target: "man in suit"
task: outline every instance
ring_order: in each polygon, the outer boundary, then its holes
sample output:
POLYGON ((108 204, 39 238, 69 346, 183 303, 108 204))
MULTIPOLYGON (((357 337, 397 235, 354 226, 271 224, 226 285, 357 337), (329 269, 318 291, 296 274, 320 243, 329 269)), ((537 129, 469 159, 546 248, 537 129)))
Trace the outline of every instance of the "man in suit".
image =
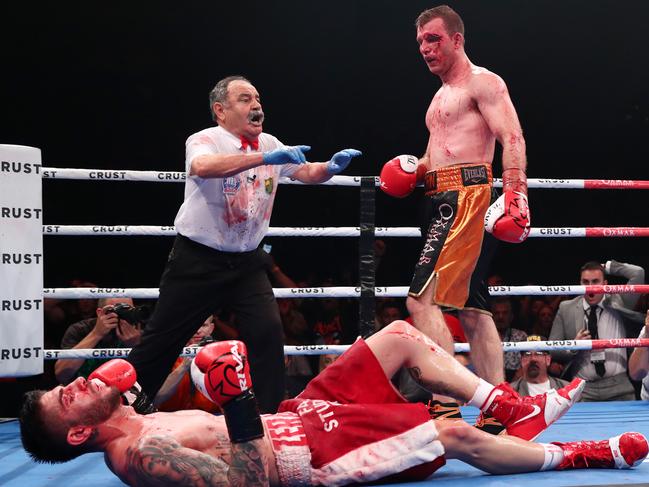
MULTIPOLYGON (((636 337, 643 322, 643 315, 632 310, 638 299, 638 294, 619 294, 615 295, 588 293, 570 300, 562 302, 553 323, 549 340, 610 339, 636 337)), ((564 371, 564 378, 577 377, 585 379, 587 383, 581 401, 598 401, 635 400, 635 392, 627 373, 627 349, 608 349, 588 351, 558 351, 552 353, 553 359, 567 365, 564 371)), ((607 285, 606 275, 625 277, 628 284, 644 284, 644 269, 635 265, 622 263, 610 260, 604 266, 596 262, 588 262, 581 267, 580 281, 582 285, 607 285)))
MULTIPOLYGON (((546 392, 552 389, 557 390, 566 386, 568 382, 548 375, 548 368, 551 362, 551 357, 549 353, 545 351, 529 351, 521 353, 521 368, 522 372, 521 377, 511 383, 512 388, 522 396, 532 396, 538 394, 538 391, 546 392)), ((529 335, 526 341, 545 341, 545 338, 538 335, 529 335)))

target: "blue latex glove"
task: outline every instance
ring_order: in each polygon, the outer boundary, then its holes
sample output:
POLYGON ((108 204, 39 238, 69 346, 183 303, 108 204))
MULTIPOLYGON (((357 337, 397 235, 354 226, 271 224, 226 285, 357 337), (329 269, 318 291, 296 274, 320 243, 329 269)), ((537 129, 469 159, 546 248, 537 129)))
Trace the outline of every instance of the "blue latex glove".
POLYGON ((352 158, 362 155, 362 152, 354 149, 345 149, 340 151, 333 155, 331 159, 327 164, 327 171, 331 174, 337 174, 343 171, 349 164, 352 158))
POLYGON ((301 145, 296 146, 279 148, 263 153, 263 163, 270 165, 278 165, 290 163, 291 164, 302 164, 306 162, 306 159, 304 153, 310 150, 311 146, 301 145))

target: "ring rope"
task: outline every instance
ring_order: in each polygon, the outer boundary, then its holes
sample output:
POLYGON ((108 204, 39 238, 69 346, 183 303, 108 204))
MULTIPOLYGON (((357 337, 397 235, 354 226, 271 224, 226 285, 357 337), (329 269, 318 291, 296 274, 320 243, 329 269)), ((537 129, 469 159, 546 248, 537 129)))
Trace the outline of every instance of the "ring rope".
MULTIPOLYGON (((185 182, 187 173, 182 172, 50 168, 42 167, 43 179, 63 179, 109 181, 185 182)), ((568 295, 590 293, 649 293, 649 285, 559 286, 498 286, 489 288, 490 295, 568 295)), ((549 342, 509 342, 503 344, 503 350, 510 351, 587 350, 612 348, 649 347, 649 339, 613 339, 609 340, 570 340, 549 342)), ((176 235, 174 226, 137 226, 121 225, 109 226, 93 225, 85 226, 43 225, 43 234, 77 235, 176 235)), ((591 228, 533 228, 529 237, 636 237, 649 236, 649 229, 636 227, 595 227, 591 228)), ((618 180, 552 179, 528 179, 528 188, 613 189, 649 189, 649 181, 618 180)), ((43 290, 44 297, 68 299, 109 297, 158 298, 158 288, 120 289, 77 288, 47 288, 43 290)), ((282 288, 273 290, 277 298, 308 297, 360 297, 360 287, 321 287, 317 288, 282 288)), ((360 229, 355 227, 278 227, 269 229, 268 236, 360 236, 360 229)), ((45 350, 45 359, 70 358, 109 358, 128 355, 129 349, 71 349, 67 350, 45 350)), ((317 355, 325 353, 341 354, 349 346, 337 345, 307 345, 303 346, 285 346, 286 355, 317 355)), ((376 236, 421 237, 420 229, 414 227, 390 228, 386 227, 376 227, 376 236)), ((335 176, 321 185, 360 186, 362 178, 357 176, 335 176)), ((408 287, 376 287, 375 295, 390 297, 407 297, 408 287)), ((181 356, 194 356, 199 347, 185 347, 181 356)), ((469 344, 455 344, 456 352, 469 352, 469 344)), ((289 178, 280 178, 280 184, 306 184, 289 178)), ((494 187, 502 187, 502 180, 494 179, 494 187)), ((376 187, 380 185, 379 177, 374 177, 376 187)))
MULTIPOLYGON (((621 348, 649 347, 649 339, 643 338, 628 338, 622 339, 572 340, 566 340, 523 342, 502 342, 503 352, 549 351, 570 350, 597 350, 621 348)), ((112 358, 129 356, 131 348, 111 348, 109 349, 50 349, 44 351, 44 360, 73 359, 112 358)), ((302 345, 300 346, 284 346, 284 355, 306 355, 341 354, 352 345, 302 345)), ((184 347, 180 357, 194 357, 201 347, 184 347)), ((463 353, 470 352, 470 345, 466 343, 454 343, 455 353, 463 353)))
MULTIPOLYGON (((82 236, 176 236, 175 226, 127 225, 43 225, 43 235, 82 236)), ((531 229, 528 237, 538 238, 595 237, 649 237, 649 228, 641 227, 539 227, 531 229)), ((358 237, 360 233, 360 227, 270 227, 266 235, 268 237, 358 237)), ((380 237, 421 237, 421 230, 417 227, 375 227, 375 236, 380 237)))
MULTIPOLYGON (((536 286, 529 285, 523 286, 492 286, 488 288, 490 296, 550 295, 577 295, 589 293, 602 294, 636 294, 649 293, 649 285, 620 284, 622 285, 558 285, 536 286)), ((73 299, 92 298, 129 297, 137 299, 158 299, 159 288, 102 288, 76 287, 74 288, 43 288, 43 297, 48 298, 73 299)), ((359 298, 361 292, 360 287, 344 286, 333 287, 289 288, 272 288, 276 298, 299 298, 314 297, 359 298)), ((393 286, 391 287, 375 287, 375 293, 377 297, 407 297, 409 286, 393 286)))
MULTIPOLYGON (((41 174, 44 179, 63 179, 105 181, 135 181, 158 182, 184 182, 186 178, 186 172, 145 171, 135 170, 109 170, 41 167, 41 174)), ((592 189, 649 189, 649 180, 616 180, 594 179, 532 179, 527 180, 528 188, 539 188, 592 189)), ((317 183, 324 185, 347 186, 360 186, 361 176, 342 176, 338 175, 323 183, 317 183)), ((308 184, 288 178, 280 178, 280 184, 294 184, 303 185, 308 184)), ((502 180, 494 178, 494 187, 502 187, 502 180)), ((380 186, 379 178, 375 176, 375 186, 380 186)))

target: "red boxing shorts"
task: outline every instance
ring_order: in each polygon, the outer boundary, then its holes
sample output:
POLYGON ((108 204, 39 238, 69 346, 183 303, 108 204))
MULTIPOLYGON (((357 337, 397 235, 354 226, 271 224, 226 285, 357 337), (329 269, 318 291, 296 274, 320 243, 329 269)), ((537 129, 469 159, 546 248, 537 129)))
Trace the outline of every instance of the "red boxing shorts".
POLYGON ((419 297, 429 286, 433 286, 432 302, 439 305, 459 309, 463 309, 467 303, 472 274, 480 257, 484 231, 484 216, 491 200, 492 173, 490 164, 465 164, 445 167, 425 174, 426 195, 431 197, 432 217, 426 236, 426 240, 414 273, 409 292, 410 296, 419 297))
POLYGON ((353 346, 307 385, 306 389, 297 397, 283 402, 280 406, 280 412, 292 411, 300 415, 311 454, 312 482, 317 485, 336 486, 388 478, 393 481, 423 480, 445 464, 443 446, 437 438, 437 430, 424 404, 410 404, 397 392, 387 378, 375 356, 363 340, 359 339, 353 346))

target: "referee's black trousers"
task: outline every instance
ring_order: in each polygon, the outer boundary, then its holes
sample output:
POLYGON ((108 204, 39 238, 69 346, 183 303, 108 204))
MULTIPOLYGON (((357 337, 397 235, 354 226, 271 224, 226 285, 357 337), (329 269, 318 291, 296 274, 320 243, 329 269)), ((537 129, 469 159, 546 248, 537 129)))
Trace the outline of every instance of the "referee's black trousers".
POLYGON ((247 346, 254 390, 262 413, 275 413, 285 394, 285 373, 282 323, 272 288, 264 267, 260 248, 249 252, 234 253, 218 251, 179 235, 176 239, 161 280, 159 298, 154 312, 143 333, 141 342, 130 353, 129 360, 135 367, 139 383, 149 398, 153 398, 170 372, 175 361, 188 341, 209 315, 225 305, 234 312, 240 338, 247 346))

